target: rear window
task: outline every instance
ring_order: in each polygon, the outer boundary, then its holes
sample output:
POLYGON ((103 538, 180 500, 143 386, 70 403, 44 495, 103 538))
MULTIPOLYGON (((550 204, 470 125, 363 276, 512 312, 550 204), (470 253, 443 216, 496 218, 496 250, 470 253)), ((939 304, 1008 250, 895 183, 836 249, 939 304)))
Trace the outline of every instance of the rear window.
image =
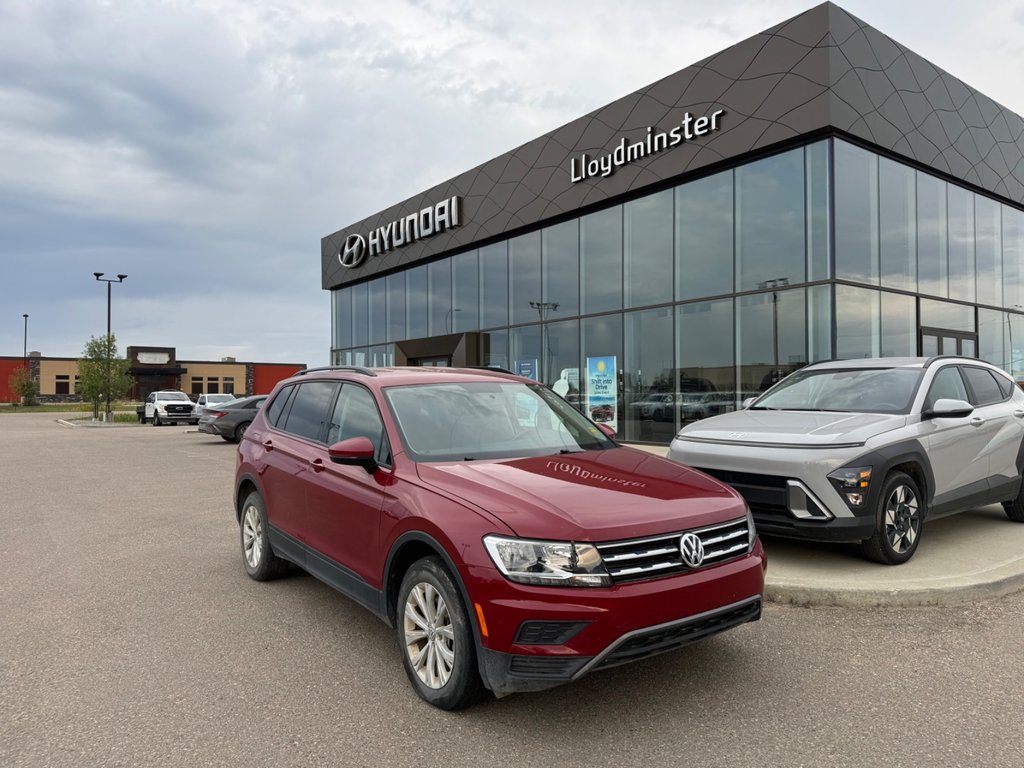
POLYGON ((1001 402, 1005 397, 992 373, 985 369, 973 367, 964 367, 964 373, 972 394, 972 405, 979 406, 1001 402))
POLYGON ((279 422, 289 400, 295 389, 295 386, 284 387, 274 399, 267 412, 267 421, 274 426, 279 426, 279 422))
POLYGON ((321 441, 328 416, 328 409, 338 389, 338 383, 314 381, 301 383, 293 397, 283 428, 287 432, 315 441, 321 441))

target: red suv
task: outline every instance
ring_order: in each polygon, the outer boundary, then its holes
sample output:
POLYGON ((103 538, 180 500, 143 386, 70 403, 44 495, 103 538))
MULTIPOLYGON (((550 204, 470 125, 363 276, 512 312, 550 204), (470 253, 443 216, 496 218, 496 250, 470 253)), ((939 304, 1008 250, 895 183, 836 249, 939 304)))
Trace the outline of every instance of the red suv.
POLYGON ((396 630, 406 672, 416 692, 429 703, 445 709, 465 707, 489 691, 499 695, 550 688, 594 671, 664 652, 760 617, 766 560, 744 500, 729 487, 694 470, 614 442, 609 427, 592 423, 549 389, 531 380, 490 370, 342 367, 307 371, 280 383, 246 432, 239 448, 234 497, 245 569, 254 580, 272 579, 294 563, 368 608, 396 630))

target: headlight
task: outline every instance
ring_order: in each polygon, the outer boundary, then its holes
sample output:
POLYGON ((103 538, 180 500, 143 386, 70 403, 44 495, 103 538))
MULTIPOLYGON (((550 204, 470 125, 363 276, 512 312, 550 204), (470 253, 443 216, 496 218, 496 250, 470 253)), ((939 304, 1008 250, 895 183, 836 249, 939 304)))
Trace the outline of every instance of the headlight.
POLYGON ((746 509, 747 522, 748 526, 748 553, 753 550, 754 544, 757 537, 755 522, 751 511, 748 505, 745 505, 746 509))
POLYGON ((828 477, 849 505, 856 508, 862 507, 866 499, 870 485, 872 470, 871 466, 863 467, 845 467, 830 473, 828 477))
POLYGON ((595 587, 611 585, 611 579, 596 548, 590 544, 584 543, 535 541, 488 535, 483 540, 492 560, 505 577, 512 581, 535 585, 574 586, 595 587))

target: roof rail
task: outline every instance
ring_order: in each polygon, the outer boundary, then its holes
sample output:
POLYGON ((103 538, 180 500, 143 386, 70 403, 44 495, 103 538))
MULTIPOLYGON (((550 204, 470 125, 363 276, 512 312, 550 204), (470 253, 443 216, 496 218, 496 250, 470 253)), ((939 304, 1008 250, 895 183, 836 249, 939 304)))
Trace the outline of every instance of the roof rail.
POLYGON ((338 365, 336 366, 326 366, 300 370, 295 375, 303 375, 316 372, 344 370, 351 371, 376 378, 377 373, 371 369, 363 366, 347 365, 338 365))
POLYGON ((466 365, 468 366, 461 366, 466 369, 491 371, 504 374, 513 375, 518 375, 511 371, 500 366, 494 365, 466 365))

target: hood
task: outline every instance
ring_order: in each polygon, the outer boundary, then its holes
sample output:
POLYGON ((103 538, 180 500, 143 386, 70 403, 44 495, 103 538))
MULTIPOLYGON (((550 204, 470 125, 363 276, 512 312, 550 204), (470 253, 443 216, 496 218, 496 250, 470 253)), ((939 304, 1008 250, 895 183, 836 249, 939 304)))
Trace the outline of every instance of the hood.
POLYGON ((742 410, 709 418, 687 425, 678 434, 677 439, 744 445, 769 445, 811 447, 833 447, 863 445, 869 438, 906 425, 907 415, 897 414, 756 410, 742 410))
POLYGON ((570 454, 491 461, 424 463, 418 465, 419 478, 427 485, 460 498, 499 518, 521 537, 552 540, 603 541, 639 537, 698 527, 736 518, 744 515, 744 503, 731 489, 704 474, 643 451, 622 447, 601 451, 587 451, 570 454))

